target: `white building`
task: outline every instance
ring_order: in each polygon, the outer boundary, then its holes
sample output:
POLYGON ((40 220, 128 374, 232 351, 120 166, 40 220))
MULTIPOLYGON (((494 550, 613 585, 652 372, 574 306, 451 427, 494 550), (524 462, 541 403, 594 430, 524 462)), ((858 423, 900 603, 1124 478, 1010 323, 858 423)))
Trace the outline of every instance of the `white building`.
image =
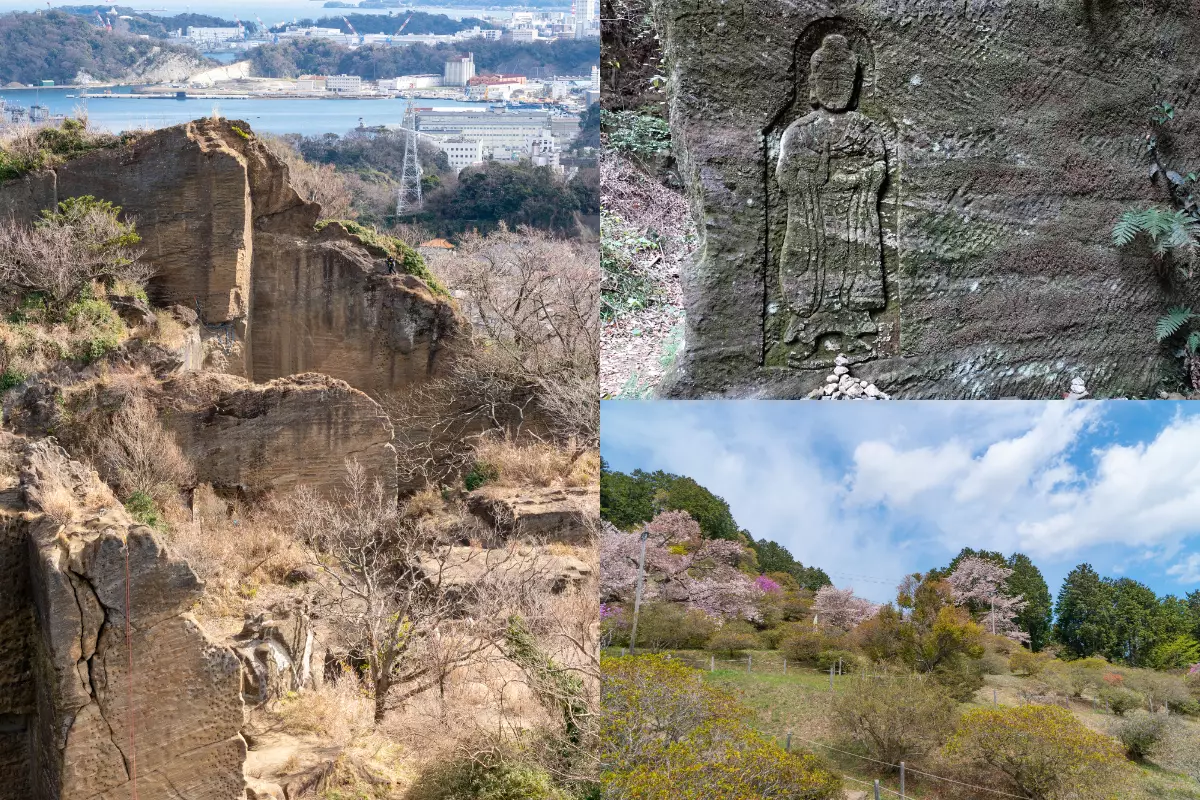
POLYGON ((600 91, 600 69, 598 65, 594 65, 591 69, 591 83, 590 88, 594 91, 600 91))
POLYGON ((530 162, 536 166, 548 166, 558 172, 562 172, 559 149, 549 131, 547 130, 540 136, 532 140, 530 144, 530 162))
POLYGON ((423 136, 435 141, 446 141, 452 139, 463 139, 482 143, 484 155, 494 152, 498 148, 508 148, 527 151, 532 141, 543 136, 545 131, 550 130, 553 137, 551 116, 546 112, 466 112, 425 110, 417 113, 417 128, 423 136))
POLYGON ((400 76, 396 78, 378 81, 379 89, 385 91, 404 91, 412 89, 435 88, 443 85, 443 75, 427 74, 425 75, 416 75, 400 76))
POLYGON ((483 163, 484 157, 483 142, 452 138, 435 142, 439 149, 446 153, 451 167, 458 173, 467 167, 477 164, 483 163))
POLYGON ((362 92, 362 77, 354 75, 338 75, 326 77, 326 90, 341 93, 358 94, 362 92))
POLYGON ((522 43, 537 41, 539 38, 538 30, 535 28, 520 28, 518 29, 510 29, 508 33, 512 41, 522 43))
POLYGON ((475 75, 475 67, 472 53, 467 56, 445 62, 444 67, 444 86, 467 86, 469 82, 475 75))
POLYGON ((234 27, 193 27, 189 26, 186 30, 186 38, 197 45, 208 44, 212 45, 242 38, 242 29, 234 27))

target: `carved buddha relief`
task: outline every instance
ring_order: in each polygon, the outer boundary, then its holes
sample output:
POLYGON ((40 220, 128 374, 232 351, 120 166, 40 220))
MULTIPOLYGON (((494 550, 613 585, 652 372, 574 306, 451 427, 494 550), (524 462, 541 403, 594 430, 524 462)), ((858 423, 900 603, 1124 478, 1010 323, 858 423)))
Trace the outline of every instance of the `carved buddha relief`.
POLYGON ((786 206, 786 227, 770 279, 778 280, 772 307, 777 334, 768 356, 768 363, 803 367, 839 352, 866 357, 877 329, 870 312, 885 308, 884 267, 879 208, 881 194, 888 172, 887 146, 881 129, 869 118, 853 108, 862 72, 859 57, 842 34, 828 33, 810 59, 808 89, 813 111, 787 125, 780 141, 773 173, 781 193, 779 203, 786 206))

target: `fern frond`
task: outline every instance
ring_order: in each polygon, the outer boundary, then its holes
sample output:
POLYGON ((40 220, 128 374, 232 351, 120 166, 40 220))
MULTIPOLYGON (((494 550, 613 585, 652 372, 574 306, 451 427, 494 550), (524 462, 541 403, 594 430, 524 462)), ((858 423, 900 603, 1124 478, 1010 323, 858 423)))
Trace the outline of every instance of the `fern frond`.
POLYGON ((1143 224, 1146 232, 1152 240, 1156 240, 1171 231, 1175 224, 1175 215, 1171 212, 1165 212, 1155 208, 1151 208, 1143 212, 1143 224))
POLYGON ((1190 353, 1195 354, 1200 351, 1200 331, 1193 331, 1188 337, 1186 341, 1186 348, 1190 353))
POLYGON ((1162 341, 1169 338, 1177 333, 1190 321, 1198 316, 1192 309, 1183 307, 1176 307, 1169 310, 1167 314, 1157 320, 1155 327, 1155 333, 1158 340, 1162 341))
POLYGON ((1136 210, 1128 210, 1123 213, 1114 227, 1112 233, 1114 242, 1118 247, 1123 247, 1131 243, 1136 236, 1142 229, 1141 212, 1136 210))

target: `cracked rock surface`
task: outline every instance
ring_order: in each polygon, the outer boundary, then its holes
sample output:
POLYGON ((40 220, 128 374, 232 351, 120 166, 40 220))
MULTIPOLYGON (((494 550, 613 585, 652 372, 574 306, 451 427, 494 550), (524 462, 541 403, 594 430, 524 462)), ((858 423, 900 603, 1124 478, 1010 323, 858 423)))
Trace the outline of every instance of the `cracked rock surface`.
POLYGON ((30 442, 0 433, 0 571, 13 580, 0 583, 0 609, 24 607, 30 612, 5 621, 6 644, 0 650, 0 685, 11 689, 0 696, 0 745, 0 792, 0 800, 123 800, 131 795, 131 776, 136 775, 138 796, 144 800, 231 800, 244 796, 242 765, 247 747, 239 732, 243 720, 239 663, 231 650, 211 639, 187 611, 204 588, 185 561, 173 557, 153 530, 134 522, 93 472, 72 461, 51 439, 30 442))

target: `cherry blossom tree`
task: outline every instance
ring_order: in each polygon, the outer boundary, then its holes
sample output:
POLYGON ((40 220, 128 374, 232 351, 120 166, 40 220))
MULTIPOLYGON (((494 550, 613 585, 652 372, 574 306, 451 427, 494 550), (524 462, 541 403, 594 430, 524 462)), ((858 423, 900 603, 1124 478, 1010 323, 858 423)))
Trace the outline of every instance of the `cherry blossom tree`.
POLYGON ((1018 628, 1016 618, 1027 603, 1021 595, 1013 596, 1006 594, 1003 588, 1012 570, 994 562, 973 556, 962 559, 957 567, 947 580, 951 587, 954 604, 981 610, 978 622, 984 629, 1023 643, 1029 642, 1029 634, 1018 628))
MULTIPOLYGON (((643 590, 643 600, 663 599, 697 609, 715 618, 757 621, 762 617, 757 603, 763 593, 752 578, 738 570, 737 565, 744 556, 741 544, 725 540, 700 540, 698 536, 691 538, 693 520, 687 515, 665 517, 673 511, 655 518, 660 524, 656 532, 652 530, 646 544, 646 578, 643 590), (682 552, 675 546, 685 541, 693 544, 682 552)), ((640 533, 626 533, 606 524, 600 535, 601 571, 600 584, 601 600, 605 602, 630 602, 634 596, 637 577, 637 565, 641 547, 640 533)))
POLYGON ((878 612, 879 606, 863 598, 856 596, 852 588, 842 589, 827 585, 818 590, 814 598, 813 609, 816 614, 818 623, 844 630, 851 630, 862 622, 872 617, 878 612))
POLYGON ((658 514, 647 526, 652 542, 664 546, 676 544, 696 544, 701 541, 702 535, 699 523, 686 511, 666 511, 658 514))

